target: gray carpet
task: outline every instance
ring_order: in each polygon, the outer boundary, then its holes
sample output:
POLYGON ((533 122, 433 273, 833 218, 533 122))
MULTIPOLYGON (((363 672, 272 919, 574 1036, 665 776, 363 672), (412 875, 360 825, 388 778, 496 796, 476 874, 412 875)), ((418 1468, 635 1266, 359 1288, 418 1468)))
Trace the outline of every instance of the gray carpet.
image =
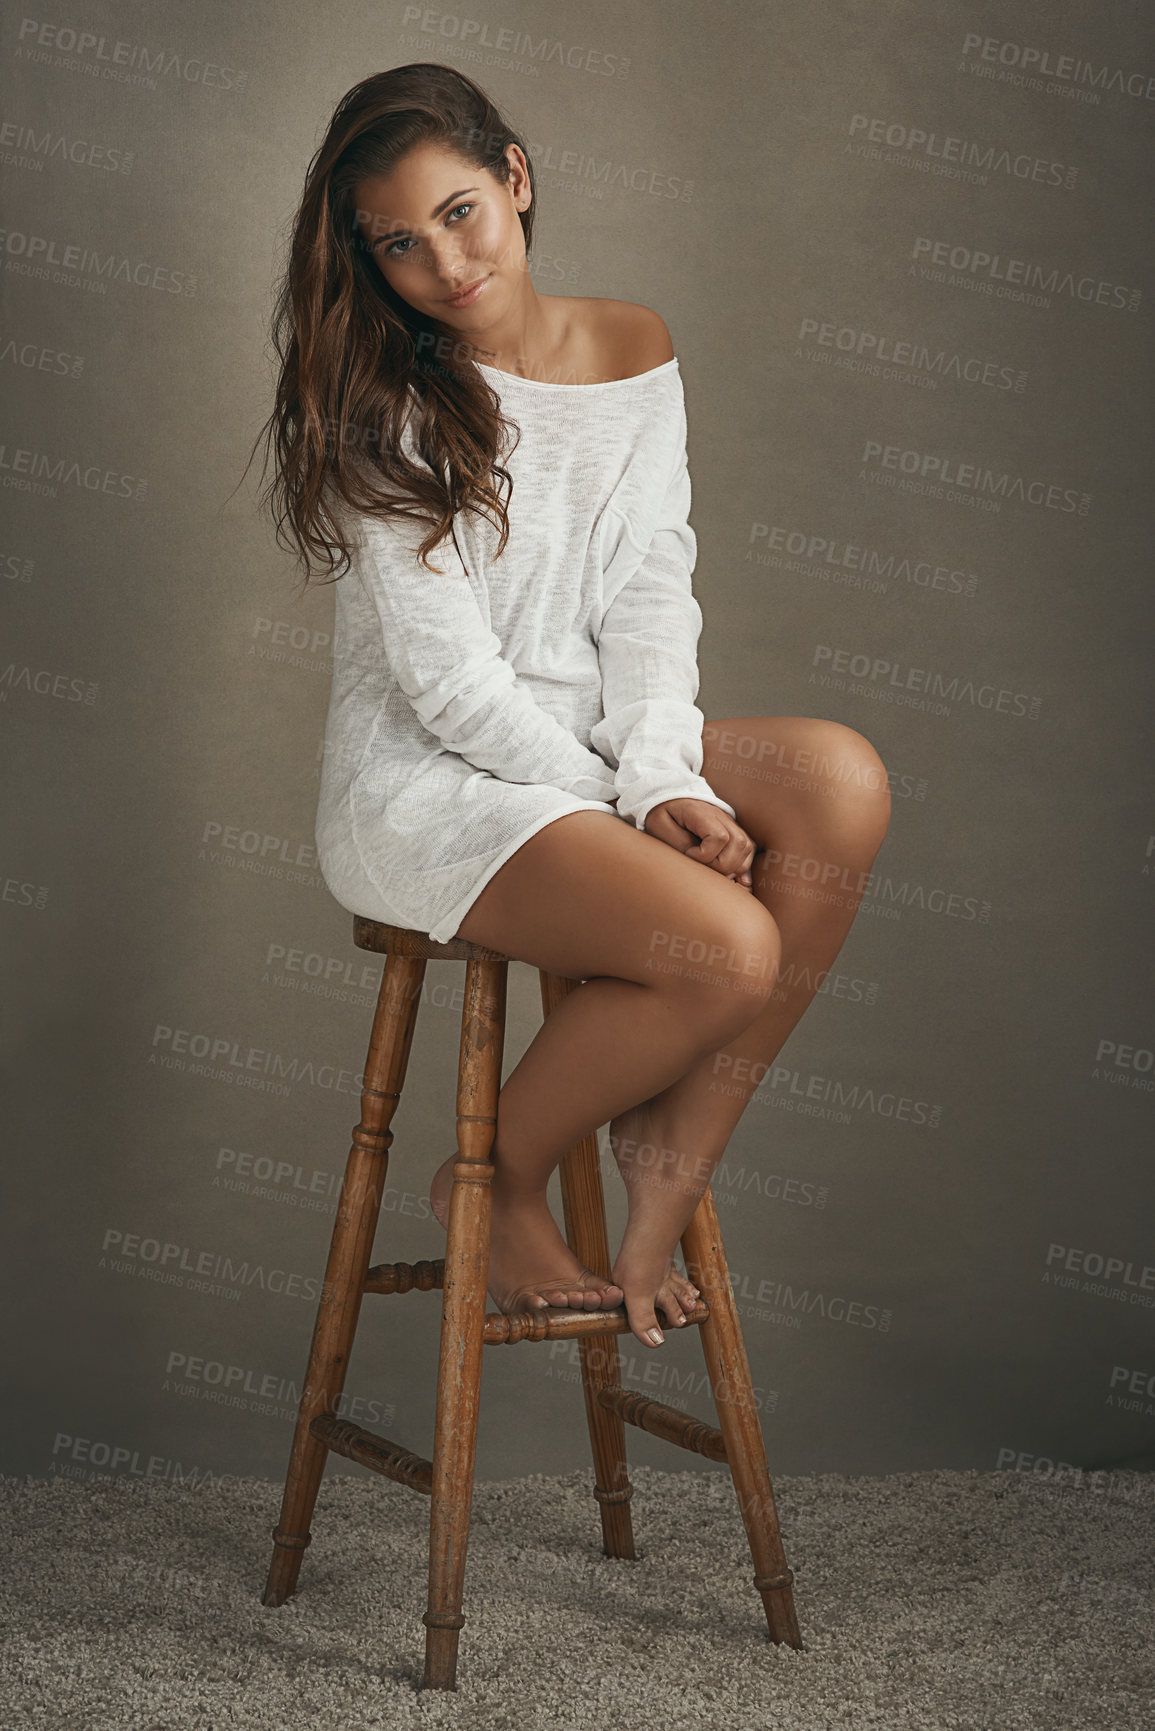
POLYGON ((480 1484, 476 1491, 457 1694, 420 1692, 428 1500, 370 1475, 326 1478, 297 1597, 278 1611, 259 1603, 280 1486, 254 1479, 196 1487, 141 1480, 3 1481, 7 1590, 1 1724, 78 1731, 334 1731, 443 1726, 475 1731, 700 1731, 863 1731, 1148 1731, 1155 1722, 1155 1480, 1138 1472, 1103 1474, 1070 1490, 1013 1472, 781 1478, 776 1488, 806 1649, 799 1653, 770 1644, 728 1474, 633 1469, 636 1563, 604 1557, 587 1473, 480 1484))

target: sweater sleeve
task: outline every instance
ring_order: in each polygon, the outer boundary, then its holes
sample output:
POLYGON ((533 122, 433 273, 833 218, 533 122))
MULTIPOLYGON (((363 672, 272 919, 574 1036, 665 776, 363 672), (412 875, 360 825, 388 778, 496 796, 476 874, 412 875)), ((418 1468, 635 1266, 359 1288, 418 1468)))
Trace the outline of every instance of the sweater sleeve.
POLYGON ((652 807, 675 797, 691 797, 716 805, 735 818, 736 809, 719 797, 702 777, 704 715, 695 702, 699 687, 697 645, 704 620, 690 583, 697 552, 696 536, 688 521, 691 496, 684 419, 674 469, 667 486, 654 534, 642 561, 605 610, 598 638, 604 718, 591 731, 591 744, 616 765, 617 811, 641 829, 652 807))
POLYGON ((595 751, 587 749, 570 730, 539 705, 503 655, 501 640, 486 622, 467 573, 450 538, 442 542, 430 556, 445 574, 428 571, 416 555, 426 527, 402 518, 387 522, 361 512, 354 518, 354 571, 372 600, 380 622, 386 662, 423 726, 445 747, 504 781, 549 784, 580 799, 615 801, 614 771, 595 751))

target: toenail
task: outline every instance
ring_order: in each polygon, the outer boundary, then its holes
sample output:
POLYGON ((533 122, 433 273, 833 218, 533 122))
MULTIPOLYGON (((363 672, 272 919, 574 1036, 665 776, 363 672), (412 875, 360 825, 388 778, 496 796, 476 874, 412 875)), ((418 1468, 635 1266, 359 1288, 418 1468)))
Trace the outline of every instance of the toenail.
POLYGON ((656 1344, 661 1344, 664 1338, 659 1329, 655 1326, 646 1332, 646 1338, 656 1344))

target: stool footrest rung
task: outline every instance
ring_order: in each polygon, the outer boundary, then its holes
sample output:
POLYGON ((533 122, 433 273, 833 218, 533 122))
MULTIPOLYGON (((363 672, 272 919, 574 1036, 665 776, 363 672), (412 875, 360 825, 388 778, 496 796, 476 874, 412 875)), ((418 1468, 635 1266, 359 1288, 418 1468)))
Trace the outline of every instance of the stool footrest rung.
POLYGON ((401 1293, 415 1289, 425 1291, 440 1289, 444 1286, 445 1260, 420 1260, 416 1264, 400 1263, 376 1265, 368 1270, 363 1289, 367 1293, 401 1293))
POLYGON ((312 1420, 309 1427, 311 1434, 333 1451, 360 1464, 426 1495, 432 1495, 433 1463, 406 1449, 401 1445, 333 1415, 320 1415, 312 1420))
MULTIPOLYGON (((538 1310, 507 1315, 500 1312, 488 1312, 485 1318, 483 1343, 487 1345, 623 1334, 631 1332, 625 1308, 621 1306, 601 1311, 566 1310, 550 1306, 538 1310)), ((695 1310, 687 1316, 687 1324, 702 1324, 710 1318, 708 1304, 700 1299, 695 1310)))
POLYGON ((727 1463, 728 1459, 724 1437, 720 1430, 697 1418, 637 1392, 603 1386, 596 1392, 599 1404, 618 1414, 623 1420, 661 1438, 716 1462, 727 1463))

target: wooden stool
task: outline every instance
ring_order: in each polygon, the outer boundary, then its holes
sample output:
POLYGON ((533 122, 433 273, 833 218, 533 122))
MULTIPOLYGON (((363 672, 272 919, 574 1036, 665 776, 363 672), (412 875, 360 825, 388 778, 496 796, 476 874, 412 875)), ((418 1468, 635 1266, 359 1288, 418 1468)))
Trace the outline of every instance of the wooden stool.
MULTIPOLYGON (((750 1374, 712 1195, 708 1187, 681 1241, 688 1273, 702 1295, 688 1322, 698 1325, 720 1429, 621 1386, 617 1336, 630 1331, 624 1307, 592 1313, 551 1308, 512 1316, 486 1310, 493 1165, 490 1160, 501 1083, 509 957, 458 938, 440 944, 421 933, 355 916, 354 944, 387 957, 373 1022, 361 1102, 337 1212, 263 1603, 279 1607, 294 1591, 329 1450, 432 1497, 424 1687, 455 1688, 467 1544, 472 1502, 483 1346, 577 1338, 605 1553, 634 1559, 624 1428, 626 1422, 730 1468, 772 1640, 798 1649, 802 1646, 750 1374), (444 1260, 369 1265, 393 1138, 390 1126, 404 1081, 426 966, 431 958, 467 962, 457 1086, 457 1149, 444 1260), (395 1293, 443 1291, 433 1461, 336 1416, 364 1293, 395 1293)), ((566 1236, 578 1260, 606 1279, 611 1272, 597 1136, 591 1132, 565 1154, 560 1166, 566 1236)), ((539 970, 545 1016, 581 982, 539 970)))

